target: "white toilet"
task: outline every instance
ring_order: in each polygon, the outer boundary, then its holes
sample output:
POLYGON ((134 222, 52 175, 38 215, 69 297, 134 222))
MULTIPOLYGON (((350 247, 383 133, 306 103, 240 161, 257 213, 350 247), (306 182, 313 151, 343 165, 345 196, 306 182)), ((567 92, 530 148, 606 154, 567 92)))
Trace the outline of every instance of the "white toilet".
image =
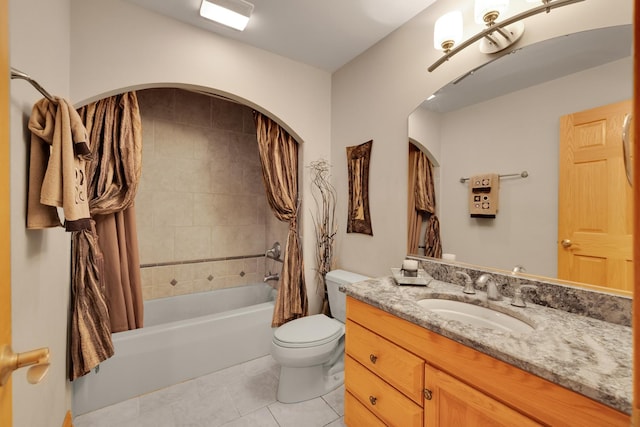
POLYGON ((368 277, 342 270, 334 270, 326 274, 326 286, 333 318, 319 314, 293 320, 279 327, 274 332, 271 348, 271 355, 281 366, 277 396, 277 400, 283 403, 291 403, 303 401, 318 397, 342 385, 344 381, 344 324, 346 317, 346 295, 338 290, 340 285, 344 286, 367 279, 368 277))

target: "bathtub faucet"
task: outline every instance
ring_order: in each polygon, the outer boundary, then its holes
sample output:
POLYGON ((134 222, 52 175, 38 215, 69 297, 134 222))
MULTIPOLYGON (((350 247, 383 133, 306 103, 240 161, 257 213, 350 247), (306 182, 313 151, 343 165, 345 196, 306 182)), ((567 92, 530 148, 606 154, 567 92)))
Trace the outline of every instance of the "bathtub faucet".
POLYGON ((280 261, 281 249, 280 243, 279 242, 275 242, 270 249, 266 250, 265 255, 265 257, 273 259, 277 261, 280 261))
POLYGON ((265 275, 264 280, 264 282, 267 282, 272 280, 279 281, 280 277, 278 273, 273 274, 269 273, 268 275, 265 275))

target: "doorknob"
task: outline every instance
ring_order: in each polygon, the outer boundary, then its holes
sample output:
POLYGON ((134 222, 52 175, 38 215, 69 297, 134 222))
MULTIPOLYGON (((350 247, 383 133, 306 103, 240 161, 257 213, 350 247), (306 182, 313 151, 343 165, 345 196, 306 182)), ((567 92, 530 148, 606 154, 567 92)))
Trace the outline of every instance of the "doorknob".
POLYGON ((572 246, 572 241, 568 239, 564 239, 561 241, 561 245, 564 247, 562 248, 568 248, 572 246))
POLYGON ((9 345, 2 345, 0 348, 0 387, 5 385, 13 371, 23 367, 31 366, 27 372, 27 380, 32 384, 38 384, 45 376, 49 367, 49 348, 42 348, 22 353, 14 353, 9 345))

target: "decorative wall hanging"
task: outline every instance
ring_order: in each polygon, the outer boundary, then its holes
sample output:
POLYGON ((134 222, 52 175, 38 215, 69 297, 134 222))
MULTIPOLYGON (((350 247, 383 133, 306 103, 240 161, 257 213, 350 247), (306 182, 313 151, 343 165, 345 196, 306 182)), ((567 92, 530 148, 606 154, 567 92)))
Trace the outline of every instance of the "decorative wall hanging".
POLYGON ((346 148, 347 152, 347 161, 349 177, 349 199, 347 233, 359 233, 373 235, 369 210, 368 183, 370 157, 373 140, 367 142, 359 145, 346 148))

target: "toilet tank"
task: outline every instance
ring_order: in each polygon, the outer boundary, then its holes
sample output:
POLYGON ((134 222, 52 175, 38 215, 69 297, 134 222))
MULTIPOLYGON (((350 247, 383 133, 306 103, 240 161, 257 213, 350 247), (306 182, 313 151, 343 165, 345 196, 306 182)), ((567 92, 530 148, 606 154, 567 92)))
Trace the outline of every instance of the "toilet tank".
POLYGON ((332 316, 343 323, 346 321, 346 295, 339 291, 339 287, 362 281, 368 279, 368 277, 355 273, 343 270, 333 270, 326 274, 325 279, 331 312, 332 316))

